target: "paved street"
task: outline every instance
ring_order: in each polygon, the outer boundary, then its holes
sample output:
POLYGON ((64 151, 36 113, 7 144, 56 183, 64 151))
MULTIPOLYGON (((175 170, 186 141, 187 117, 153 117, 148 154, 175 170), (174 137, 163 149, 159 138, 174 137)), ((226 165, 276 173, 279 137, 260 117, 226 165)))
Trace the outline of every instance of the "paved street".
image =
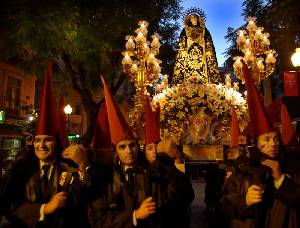
POLYGON ((201 180, 197 181, 193 181, 192 183, 194 190, 195 194, 195 198, 191 206, 191 214, 192 212, 191 219, 191 228, 197 228, 201 227, 202 228, 206 228, 207 226, 207 220, 204 213, 205 207, 204 198, 205 184, 204 180, 201 180))

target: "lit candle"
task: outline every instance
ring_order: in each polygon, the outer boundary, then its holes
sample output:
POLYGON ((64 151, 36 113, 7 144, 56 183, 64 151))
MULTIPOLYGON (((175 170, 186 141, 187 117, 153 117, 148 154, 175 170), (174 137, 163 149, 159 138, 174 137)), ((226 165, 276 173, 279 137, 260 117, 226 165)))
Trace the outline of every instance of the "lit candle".
POLYGON ((153 53, 150 53, 147 59, 147 63, 150 64, 152 64, 154 62, 155 58, 153 53))
POLYGON ((225 81, 226 86, 228 89, 231 88, 231 79, 230 74, 226 74, 225 81))
POLYGON ((255 21, 256 19, 251 17, 247 19, 249 20, 248 21, 247 30, 251 31, 255 31, 257 28, 256 23, 255 25, 255 21))
POLYGON ((233 87, 235 91, 239 91, 239 83, 237 82, 232 83, 235 85, 233 87))
POLYGON ((146 54, 147 55, 150 51, 150 49, 148 45, 146 44, 148 43, 144 43, 143 45, 143 49, 146 54))
POLYGON ((132 61, 129 55, 127 54, 129 53, 125 53, 125 55, 122 61, 122 64, 125 65, 131 65, 132 63, 132 61))
POLYGON ((275 56, 274 58, 273 52, 270 51, 267 55, 266 60, 265 59, 266 64, 275 63, 276 61, 275 56))
POLYGON ((251 42, 249 38, 247 40, 246 38, 245 45, 245 49, 250 49, 251 47, 251 42))
POLYGON ((262 35, 262 28, 258 28, 255 33, 254 39, 258 41, 259 40, 261 39, 262 35))
POLYGON ((250 50, 248 49, 245 54, 244 59, 246 62, 252 61, 253 60, 253 56, 250 50))
POLYGON ((130 71, 134 74, 138 71, 138 67, 135 63, 133 64, 132 65, 130 69, 130 71))
POLYGON ((125 45, 126 49, 130 51, 134 50, 135 46, 135 44, 131 36, 126 43, 125 45))
POLYGON ((163 77, 162 81, 167 85, 168 83, 168 75, 166 73, 163 77))
POLYGON ((265 67, 263 63, 263 59, 259 59, 258 63, 257 61, 257 66, 260 71, 263 71, 265 67))
POLYGON ((233 65, 234 69, 241 70, 243 66, 242 62, 241 61, 241 57, 235 57, 234 59, 235 61, 233 65))
POLYGON ((148 24, 148 22, 146 21, 141 21, 138 23, 140 26, 139 31, 143 33, 144 36, 146 36, 148 32, 147 28, 148 24))
POLYGON ((136 41, 140 43, 144 41, 145 39, 145 38, 142 32, 140 31, 139 31, 136 38, 136 41))
POLYGON ((269 42, 268 35, 266 34, 264 34, 263 39, 263 44, 269 46, 270 44, 270 40, 269 42))
POLYGON ((246 37, 244 35, 244 31, 243 30, 239 30, 238 33, 237 42, 239 45, 243 45, 246 41, 246 37))
POLYGON ((152 48, 157 49, 160 47, 160 43, 158 38, 156 37, 158 36, 153 36, 153 39, 151 45, 152 48))

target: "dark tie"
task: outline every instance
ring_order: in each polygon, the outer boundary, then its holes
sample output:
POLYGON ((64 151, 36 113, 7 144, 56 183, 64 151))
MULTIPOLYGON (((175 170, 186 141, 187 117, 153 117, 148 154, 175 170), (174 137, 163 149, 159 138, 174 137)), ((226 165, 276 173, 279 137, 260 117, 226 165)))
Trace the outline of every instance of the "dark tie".
POLYGON ((134 180, 134 173, 132 168, 127 168, 125 172, 125 182, 129 183, 128 184, 130 194, 133 194, 134 190, 135 181, 134 180))
POLYGON ((50 165, 43 165, 42 167, 43 171, 43 175, 42 175, 40 184, 41 190, 42 199, 44 202, 48 202, 50 198, 50 187, 48 178, 50 167, 50 165))

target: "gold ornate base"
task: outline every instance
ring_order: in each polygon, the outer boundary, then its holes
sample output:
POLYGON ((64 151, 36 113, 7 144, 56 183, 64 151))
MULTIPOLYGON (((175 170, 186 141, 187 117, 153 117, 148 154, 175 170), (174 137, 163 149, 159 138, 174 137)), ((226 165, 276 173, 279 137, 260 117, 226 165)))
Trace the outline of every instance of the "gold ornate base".
POLYGON ((196 161, 220 161, 224 159, 224 152, 223 145, 183 145, 183 152, 184 156, 187 160, 196 161))

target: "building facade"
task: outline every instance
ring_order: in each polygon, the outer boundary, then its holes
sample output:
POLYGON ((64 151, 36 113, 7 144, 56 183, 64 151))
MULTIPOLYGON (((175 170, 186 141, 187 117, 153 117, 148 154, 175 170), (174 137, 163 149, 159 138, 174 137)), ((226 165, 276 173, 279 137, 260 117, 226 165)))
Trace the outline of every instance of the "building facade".
POLYGON ((0 152, 1 160, 5 162, 7 160, 13 160, 16 155, 26 143, 26 137, 29 134, 24 131, 24 126, 33 119, 30 119, 25 107, 34 106, 35 96, 35 85, 36 77, 32 75, 27 75, 15 66, 5 62, 0 61, 0 110, 1 114, 0 123, 0 152))

